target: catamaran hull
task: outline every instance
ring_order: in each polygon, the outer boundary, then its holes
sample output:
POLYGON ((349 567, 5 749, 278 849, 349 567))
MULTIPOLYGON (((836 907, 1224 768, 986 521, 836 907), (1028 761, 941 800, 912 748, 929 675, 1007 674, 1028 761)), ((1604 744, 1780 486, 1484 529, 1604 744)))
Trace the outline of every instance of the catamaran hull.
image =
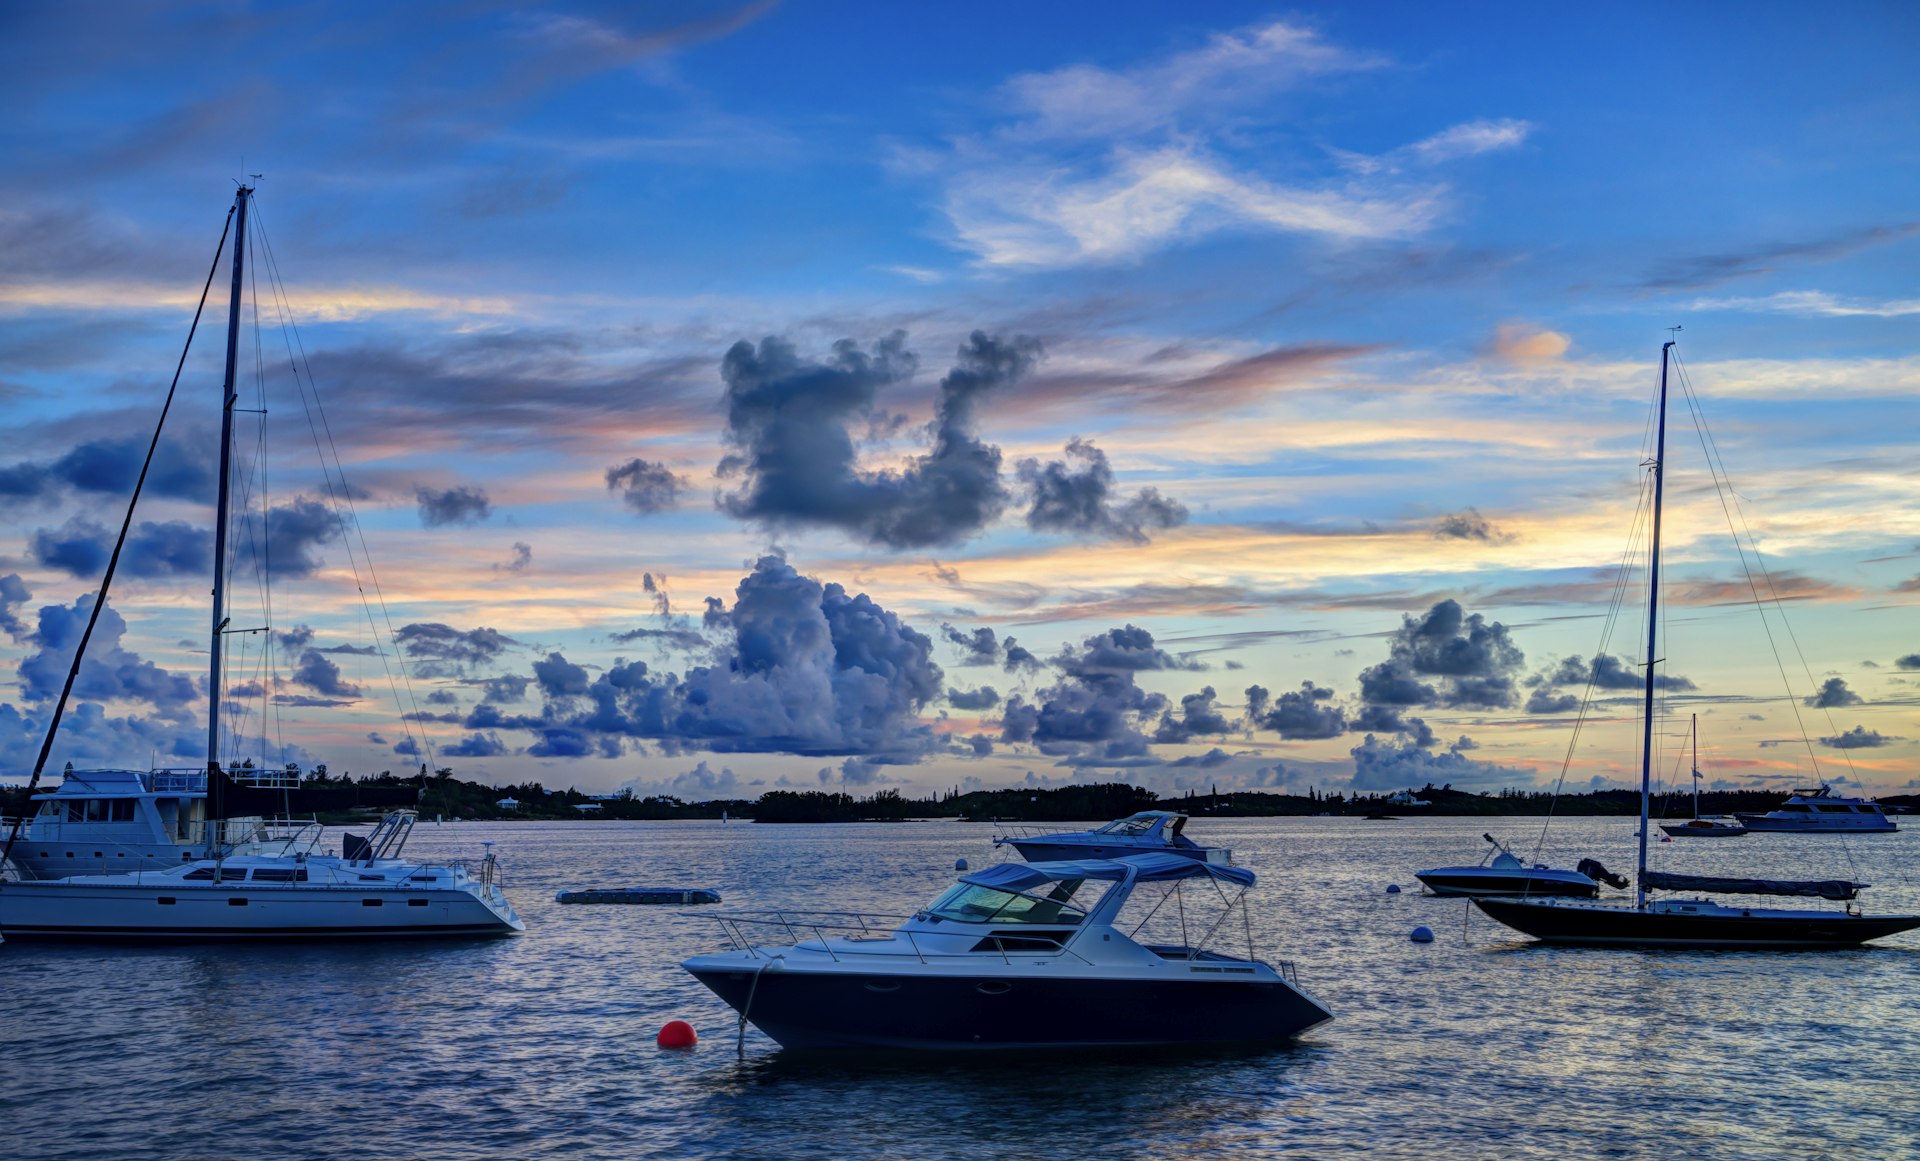
POLYGON ((505 936, 524 930, 524 925, 502 899, 499 907, 464 890, 365 890, 273 886, 92 886, 59 880, 0 885, 0 935, 8 939, 156 942, 450 938, 505 936))
POLYGON ((772 970, 757 972, 738 965, 716 968, 688 965, 687 971, 784 1048, 803 1050, 911 1050, 956 1051, 1235 1045, 1284 1042, 1333 1017, 1327 1009, 1283 981, 1087 979, 1067 976, 1045 979, 772 970))
POLYGON ((1920 926, 1920 916, 1851 916, 1841 913, 1821 913, 1798 916, 1769 915, 1762 911, 1709 914, 1636 910, 1628 907, 1572 907, 1507 899, 1475 899, 1475 905, 1498 922, 1548 943, 1587 946, 1633 946, 1706 949, 1802 949, 1850 947, 1920 926))

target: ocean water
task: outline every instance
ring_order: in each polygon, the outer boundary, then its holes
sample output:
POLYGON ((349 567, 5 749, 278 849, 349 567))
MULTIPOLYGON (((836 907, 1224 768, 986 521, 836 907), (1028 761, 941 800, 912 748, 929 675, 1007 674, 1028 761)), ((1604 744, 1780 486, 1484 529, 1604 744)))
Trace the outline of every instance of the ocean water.
MULTIPOLYGON (((467 823, 421 826, 409 854, 473 860, 494 839, 528 935, 463 944, 124 948, 13 943, 0 946, 0 1109, 8 1158, 990 1158, 1503 1157, 1877 1158, 1920 1156, 1920 932, 1851 952, 1666 952, 1543 948, 1451 900, 1420 896, 1412 870, 1478 860, 1483 829, 1531 846, 1537 819, 1197 819, 1189 828, 1260 874, 1251 912, 1258 953, 1295 961, 1303 984, 1339 1017, 1288 1048, 1228 1053, 1105 1056, 1087 1052, 986 1060, 794 1056, 749 1028, 738 1052, 732 1012, 676 967, 681 959, 725 944, 700 908, 557 906, 556 889, 634 884, 719 887, 729 908, 775 907, 909 912, 953 881, 953 860, 996 861, 988 825, 951 822, 791 827, 729 823, 467 823), (687 1018, 704 1038, 690 1053, 657 1050, 657 1028, 687 1018), (1407 934, 1424 923, 1438 938, 1416 945, 1407 934)), ((1856 878, 1876 884, 1865 900, 1873 912, 1920 910, 1920 825, 1895 835, 1678 841, 1656 847, 1656 865, 1673 871, 1856 878)), ((1542 854, 1557 866, 1593 854, 1618 871, 1633 864, 1632 819, 1559 820, 1542 854)))

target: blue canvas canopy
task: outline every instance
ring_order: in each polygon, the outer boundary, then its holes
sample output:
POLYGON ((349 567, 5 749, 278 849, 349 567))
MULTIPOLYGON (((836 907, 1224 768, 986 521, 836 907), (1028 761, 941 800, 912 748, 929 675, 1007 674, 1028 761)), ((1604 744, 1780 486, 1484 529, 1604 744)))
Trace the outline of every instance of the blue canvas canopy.
POLYGON ((1202 876, 1247 887, 1256 881, 1253 872, 1244 868, 1208 863, 1178 855, 1153 852, 1110 859, 1093 859, 997 864, 961 877, 962 882, 1004 890, 1021 891, 1049 883, 1070 880, 1121 881, 1134 872, 1136 882, 1171 881, 1202 876))
POLYGON ((1648 872, 1643 877, 1643 884, 1648 890, 1692 891, 1719 893, 1819 897, 1837 901, 1853 899, 1865 885, 1842 880, 1808 881, 1787 881, 1731 878, 1648 872))

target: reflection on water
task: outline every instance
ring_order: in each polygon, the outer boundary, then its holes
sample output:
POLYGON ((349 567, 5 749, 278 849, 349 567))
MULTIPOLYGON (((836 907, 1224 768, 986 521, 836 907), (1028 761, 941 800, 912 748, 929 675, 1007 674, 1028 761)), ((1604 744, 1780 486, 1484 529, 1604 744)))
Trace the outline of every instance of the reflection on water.
MULTIPOLYGON (((1920 1154, 1920 939, 1908 934, 1858 952, 1688 953, 1552 949, 1531 943, 1455 901, 1415 894, 1411 870, 1475 859, 1489 820, 1198 820, 1192 830, 1217 837, 1262 876, 1251 913, 1260 953, 1297 961, 1304 985, 1338 1015, 1295 1048, 1236 1053, 1018 1053, 954 1059, 786 1054, 751 1029, 736 1056, 733 1014, 675 966, 721 941, 697 908, 556 906, 555 889, 633 884, 719 887, 728 905, 910 911, 951 881, 954 858, 990 862, 989 828, 952 822, 831 827, 590 823, 423 826, 415 853, 470 858, 496 838, 530 934, 520 939, 451 944, 142 948, 6 944, 0 956, 11 1002, 0 1010, 0 1096, 12 1110, 8 1154, 25 1158, 257 1156, 815 1158, 1318 1157, 1352 1151, 1375 1157, 1898 1156, 1920 1154), (705 1039, 693 1053, 659 1052, 652 1035, 674 1017, 690 1019, 705 1039), (1436 930, 1434 944, 1407 941, 1419 923, 1436 930)), ((1885 836, 1773 836, 1659 848, 1664 870, 1869 880, 1873 911, 1920 910, 1920 830, 1885 836)), ((1631 821, 1577 818, 1556 824, 1545 858, 1564 866, 1583 855, 1631 865, 1631 821)))

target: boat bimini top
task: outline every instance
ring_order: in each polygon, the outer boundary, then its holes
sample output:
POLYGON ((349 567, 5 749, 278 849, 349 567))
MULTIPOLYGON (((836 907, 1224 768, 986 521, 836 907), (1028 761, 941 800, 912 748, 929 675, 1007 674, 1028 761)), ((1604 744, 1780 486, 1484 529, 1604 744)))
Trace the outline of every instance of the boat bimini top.
POLYGON ((1253 872, 1241 867, 1203 862, 1177 855, 1150 852, 1111 859, 1062 860, 1032 863, 1014 862, 1001 863, 961 876, 960 882, 1008 891, 1023 891, 1052 882, 1083 880, 1123 882, 1162 882, 1203 876, 1244 887, 1251 887, 1256 879, 1253 872))

